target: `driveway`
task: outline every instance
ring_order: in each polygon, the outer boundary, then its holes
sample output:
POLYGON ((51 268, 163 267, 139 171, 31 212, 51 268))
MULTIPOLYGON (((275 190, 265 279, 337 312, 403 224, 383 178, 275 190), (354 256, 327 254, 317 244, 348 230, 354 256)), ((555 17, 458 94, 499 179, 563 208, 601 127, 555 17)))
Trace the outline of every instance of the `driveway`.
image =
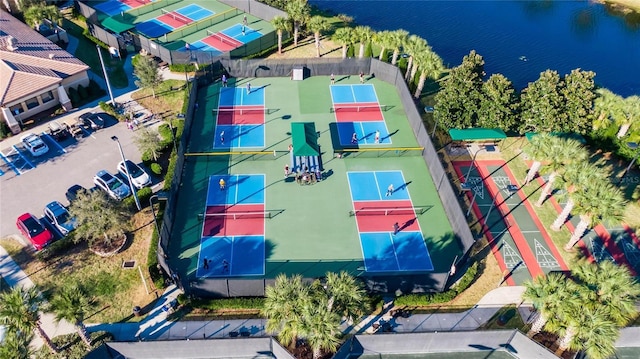
MULTIPOLYGON (((18 142, 22 134, 0 142, 0 150, 15 166, 7 165, 3 159, 0 160, 4 174, 0 177, 0 239, 18 232, 14 221, 22 213, 29 212, 41 218, 44 206, 55 199, 64 205, 68 204, 65 195, 66 189, 75 184, 79 184, 86 188, 94 187, 92 180, 97 171, 104 169, 114 174, 117 173, 116 166, 121 159, 117 144, 110 138, 114 135, 118 137, 127 159, 140 163, 141 156, 133 140, 135 132, 128 129, 125 123, 107 123, 105 128, 93 132, 85 130, 85 137, 79 140, 67 139, 58 144, 48 135, 42 137, 51 150, 45 156, 35 158, 18 142)), ((81 110, 68 115, 74 118, 88 110, 100 112, 98 108, 81 110)), ((46 130, 46 124, 29 131, 40 134, 46 130)), ((56 119, 63 122, 66 116, 56 119)))

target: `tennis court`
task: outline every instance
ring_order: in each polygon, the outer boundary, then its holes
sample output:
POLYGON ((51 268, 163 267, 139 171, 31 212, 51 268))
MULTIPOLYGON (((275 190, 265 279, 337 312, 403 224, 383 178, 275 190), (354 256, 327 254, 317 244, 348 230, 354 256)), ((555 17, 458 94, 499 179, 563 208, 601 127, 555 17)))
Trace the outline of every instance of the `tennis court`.
POLYGON ((94 7, 104 13, 110 16, 116 15, 126 11, 146 5, 155 0, 110 0, 103 2, 96 5, 94 7))
POLYGON ((265 107, 265 87, 251 88, 250 92, 247 88, 229 87, 224 87, 220 89, 217 109, 213 109, 212 112, 216 119, 216 124, 213 147, 216 148, 250 148, 263 147, 265 142, 264 126, 265 122, 265 114, 268 110, 265 107))
MULTIPOLYGON (((169 244, 170 264, 186 281, 197 281, 196 285, 208 286, 208 278, 245 277, 268 281, 280 274, 300 274, 307 278, 323 277, 328 271, 337 272, 344 270, 358 276, 404 276, 424 274, 425 288, 431 284, 433 273, 447 273, 457 256, 462 256, 461 247, 453 232, 421 152, 391 151, 381 156, 351 154, 343 158, 333 157, 332 148, 340 147, 340 140, 334 135, 335 115, 329 110, 333 105, 329 76, 317 76, 294 82, 289 78, 230 78, 227 89, 218 82, 198 90, 198 106, 192 124, 184 168, 177 198, 174 224, 169 244), (289 147, 293 142, 293 123, 310 123, 316 126, 309 134, 318 145, 322 180, 312 185, 299 185, 293 176, 284 176, 285 165, 292 169, 289 147), (217 142, 221 129, 225 130, 225 144, 230 147, 227 131, 231 127, 258 126, 265 145, 249 150, 241 150, 246 134, 228 150, 217 142), (253 113, 247 118, 239 112, 242 107, 251 113, 251 106, 269 107, 262 114, 264 125, 238 124, 255 121, 253 113), (217 112, 226 107, 233 109, 233 114, 222 115, 222 124, 217 112), (218 181, 225 178, 227 189, 220 192, 218 181), (395 186, 392 196, 384 196, 391 182, 395 186), (247 174, 261 174, 263 182, 255 179, 247 174), (247 97, 246 83, 251 83, 252 91, 247 97), (240 259, 239 250, 252 253, 240 259), (210 261, 206 270, 202 264, 205 257, 210 261), (393 234, 395 221, 399 227, 398 234, 393 234), (263 155, 246 155, 255 151, 263 155), (217 145, 212 149, 212 137, 217 145)), ((372 78, 367 84, 389 108, 384 117, 394 126, 394 145, 410 148, 419 147, 408 121, 395 86, 372 78)), ((340 82, 360 87, 357 76, 340 82)))
POLYGON ((268 216, 264 209, 265 205, 264 189, 265 185, 265 176, 261 174, 245 174, 241 175, 211 175, 208 182, 206 206, 203 215, 202 233, 196 277, 236 276, 264 275, 265 227, 265 220, 268 216))
POLYGON ((369 84, 358 84, 354 85, 330 85, 332 104, 330 111, 334 113, 337 124, 337 129, 341 145, 347 147, 356 147, 363 145, 392 144, 391 136, 384 120, 383 112, 389 108, 380 104, 374 87, 369 84))
POLYGON ((149 20, 136 24, 136 28, 139 32, 148 37, 153 38, 159 37, 169 33, 177 29, 208 17, 214 15, 215 13, 196 4, 191 4, 171 11, 163 9, 161 9, 161 15, 149 20))

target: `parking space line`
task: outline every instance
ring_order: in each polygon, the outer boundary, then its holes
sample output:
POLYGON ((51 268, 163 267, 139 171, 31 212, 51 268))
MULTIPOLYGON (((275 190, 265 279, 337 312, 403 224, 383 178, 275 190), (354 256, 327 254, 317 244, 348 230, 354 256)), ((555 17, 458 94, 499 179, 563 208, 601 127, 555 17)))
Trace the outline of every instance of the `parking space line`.
POLYGON ((31 167, 31 169, 35 168, 35 167, 20 151, 14 144, 12 147, 16 152, 25 162, 27 164, 31 167))
MULTIPOLYGON (((13 163, 7 159, 1 151, 0 153, 0 157, 18 176, 22 174, 21 173, 13 164, 13 163)), ((4 173, 5 172, 1 173, 4 174, 4 173)))
POLYGON ((59 144, 53 137, 48 134, 44 132, 43 131, 42 136, 48 139, 50 143, 51 142, 54 143, 56 147, 64 153, 67 153, 67 151, 61 146, 59 144))

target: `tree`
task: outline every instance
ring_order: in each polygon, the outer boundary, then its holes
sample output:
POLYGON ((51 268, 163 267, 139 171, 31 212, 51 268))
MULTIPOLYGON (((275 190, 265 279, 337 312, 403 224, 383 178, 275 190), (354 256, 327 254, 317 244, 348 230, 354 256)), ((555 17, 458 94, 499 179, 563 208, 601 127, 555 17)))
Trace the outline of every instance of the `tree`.
POLYGON ((619 330, 612 321, 608 320, 602 308, 597 308, 578 306, 573 306, 570 315, 565 316, 567 321, 557 328, 553 328, 555 332, 559 334, 557 354, 561 354, 568 349, 577 350, 584 350, 589 354, 589 358, 607 359, 611 355, 615 353, 615 342, 619 335, 619 330))
POLYGON ((62 17, 59 11, 55 5, 47 5, 43 2, 37 2, 26 7, 23 15, 26 22, 38 30, 44 19, 48 19, 57 24, 61 25, 62 21, 62 17))
POLYGON ((354 37, 359 43, 359 49, 358 58, 363 58, 365 50, 365 44, 369 42, 373 36, 374 32, 370 27, 366 26, 358 26, 354 28, 354 37))
POLYGON ((111 199, 102 191, 96 191, 90 192, 82 191, 78 196, 71 204, 69 210, 71 216, 75 217, 78 225, 75 237, 77 240, 86 239, 91 247, 97 241, 101 239, 103 244, 110 245, 114 238, 121 238, 129 228, 129 215, 122 203, 111 199))
POLYGON ((617 134, 617 138, 621 138, 625 136, 634 123, 636 123, 640 117, 640 96, 629 96, 623 100, 621 104, 621 108, 622 116, 619 116, 616 120, 620 127, 617 134))
POLYGON ((58 349, 44 331, 40 325, 40 310, 43 308, 45 301, 35 287, 28 288, 20 287, 14 287, 9 291, 0 294, 0 324, 6 327, 8 331, 16 333, 30 333, 35 332, 41 338, 52 354, 58 353, 58 349))
POLYGON ((282 42, 283 32, 291 32, 291 24, 289 20, 281 16, 275 16, 271 21, 271 23, 274 27, 277 33, 278 41, 278 54, 282 54, 282 42))
POLYGON ((612 122, 612 120, 617 119, 622 112, 621 110, 623 99, 621 96, 617 95, 609 90, 604 88, 600 88, 595 91, 596 95, 594 102, 594 109, 596 117, 593 124, 593 129, 596 130, 607 128, 612 122))
POLYGON ((567 201, 563 209, 556 219, 552 224, 550 228, 555 231, 559 231, 560 229, 568 219, 575 206, 574 194, 580 192, 585 191, 592 183, 606 181, 606 176, 600 168, 588 162, 572 162, 566 166, 562 179, 565 186, 567 201))
POLYGON ((326 292, 329 298, 328 303, 328 310, 334 312, 350 321, 364 313, 363 303, 366 301, 366 292, 355 278, 343 270, 339 273, 327 273, 325 286, 326 292))
POLYGON ((294 46, 298 45, 299 32, 301 28, 305 24, 310 13, 310 8, 308 4, 307 0, 292 0, 287 2, 285 6, 285 11, 288 15, 288 18, 293 22, 294 34, 294 46))
POLYGON ((541 192, 538 200, 536 206, 541 207, 545 200, 550 196, 555 185, 556 180, 563 170, 567 168, 571 163, 587 161, 589 156, 587 151, 580 142, 570 139, 563 139, 552 135, 550 146, 546 155, 547 162, 545 168, 550 174, 546 184, 541 192))
POLYGON ((91 339, 87 334, 83 323, 85 318, 92 308, 91 303, 84 288, 75 282, 74 284, 63 286, 53 297, 51 301, 51 306, 55 314, 55 320, 59 322, 63 320, 73 323, 80 338, 88 348, 91 348, 91 339))
POLYGON ((373 37, 373 41, 381 47, 378 59, 381 61, 385 61, 384 56, 387 49, 392 47, 392 35, 391 31, 386 30, 380 31, 376 33, 373 37))
POLYGON ((417 71, 417 66, 413 66, 414 58, 423 54, 429 50, 426 40, 416 35, 411 35, 407 40, 404 46, 404 50, 409 56, 407 63, 407 69, 405 75, 405 79, 409 84, 413 79, 417 71))
POLYGON ((444 65, 441 58, 427 46, 427 50, 420 55, 415 59, 416 65, 420 70, 420 77, 414 95, 415 98, 418 99, 422 93, 427 77, 435 80, 439 78, 441 73, 444 69, 444 65))
POLYGON ((139 131, 138 130, 134 140, 139 150, 143 154, 147 152, 151 154, 156 162, 163 147, 162 141, 157 130, 158 129, 154 129, 144 128, 139 131))
POLYGON ((343 26, 346 27, 350 26, 350 25, 353 21, 354 20, 353 17, 345 14, 338 14, 337 17, 339 19, 343 22, 343 26))
POLYGON ((564 301, 567 297, 565 292, 566 280, 562 274, 556 273, 550 273, 545 276, 539 276, 530 281, 524 282, 525 290, 523 294, 523 299, 532 302, 533 306, 537 312, 535 319, 527 335, 531 337, 538 333, 543 329, 550 318, 554 318, 564 305, 564 301))
POLYGON ((340 319, 338 315, 331 310, 326 296, 316 296, 314 300, 306 301, 303 307, 303 315, 304 319, 301 328, 301 332, 311 348, 313 352, 313 359, 320 359, 323 350, 326 351, 335 352, 340 341, 338 339, 340 319))
POLYGON ((333 40, 342 45, 342 57, 343 59, 347 57, 347 47, 353 43, 354 35, 353 28, 349 27, 344 27, 336 30, 332 38, 333 40))
POLYGON ((564 110, 563 83, 556 71, 548 70, 541 73, 539 78, 534 82, 529 84, 523 91, 521 97, 521 118, 520 133, 531 132, 574 132, 573 127, 568 121, 568 117, 564 110))
POLYGON ((528 145, 523 148, 523 150, 533 162, 526 175, 523 185, 529 184, 535 177, 542 166, 542 161, 548 159, 554 142, 552 134, 542 133, 531 138, 528 145))
POLYGON ((33 338, 33 334, 29 333, 14 331, 5 331, 4 337, 0 345, 0 358, 23 359, 28 359, 32 358, 33 352, 30 347, 30 343, 33 338))
POLYGON ((506 77, 501 74, 494 74, 482 85, 480 103, 478 110, 478 124, 480 127, 493 128, 499 128, 507 131, 513 129, 516 123, 516 119, 515 115, 518 107, 516 93, 511 82, 506 77))
POLYGON ((561 91, 564 98, 564 112, 567 116, 568 127, 573 132, 584 134, 590 131, 593 127, 594 113, 595 85, 594 81, 595 73, 591 71, 583 71, 579 69, 573 69, 571 73, 565 76, 563 80, 564 84, 561 91))
POLYGON ((390 44, 393 51, 392 59, 391 64, 396 65, 400 53, 400 49, 404 46, 408 39, 409 35, 408 31, 401 29, 397 29, 399 30, 392 31, 390 38, 391 42, 390 44))
POLYGON ((156 97, 155 90, 163 81, 162 74, 159 72, 156 64, 152 58, 145 56, 137 56, 137 61, 134 62, 134 75, 138 78, 135 82, 136 86, 143 88, 147 88, 151 89, 154 98, 156 97))
POLYGON ((318 15, 319 16, 314 16, 310 18, 308 25, 309 29, 314 33, 316 52, 316 57, 320 57, 320 37, 322 33, 331 30, 332 26, 326 18, 318 15))
POLYGON ((626 201, 621 191, 609 183, 601 181, 590 184, 586 191, 576 192, 574 198, 577 207, 581 214, 579 223, 576 227, 573 234, 564 249, 569 250, 581 239, 587 230, 596 224, 602 222, 612 223, 619 222, 623 219, 624 209, 626 205, 626 201))
POLYGON ((302 278, 299 274, 288 278, 285 274, 281 274, 276 277, 274 285, 270 286, 266 288, 264 305, 262 313, 267 319, 266 326, 266 330, 270 332, 278 332, 278 338, 282 344, 289 347, 295 344, 303 328, 304 303, 309 299, 309 290, 307 286, 302 283, 302 278))

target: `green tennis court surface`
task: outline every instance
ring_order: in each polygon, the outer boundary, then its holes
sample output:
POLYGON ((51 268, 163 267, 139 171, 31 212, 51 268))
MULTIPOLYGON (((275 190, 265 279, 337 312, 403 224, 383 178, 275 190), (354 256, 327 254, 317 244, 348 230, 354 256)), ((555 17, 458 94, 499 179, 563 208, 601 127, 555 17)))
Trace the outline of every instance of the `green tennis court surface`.
MULTIPOLYGON (((213 114, 220 102, 220 86, 216 84, 199 90, 198 106, 188 140, 183 175, 177 198, 174 224, 169 245, 169 264, 188 281, 195 280, 197 271, 202 275, 200 248, 204 225, 202 213, 206 205, 208 188, 211 176, 249 175, 264 175, 264 184, 251 190, 264 198, 264 211, 277 214, 264 219, 264 275, 248 276, 244 278, 273 278, 279 274, 301 274, 305 277, 320 277, 331 271, 346 270, 356 275, 367 275, 356 217, 350 214, 354 209, 349 185, 356 191, 360 183, 349 183, 347 172, 377 171, 376 173, 401 172, 404 180, 395 184, 397 189, 407 182, 403 189, 411 199, 412 205, 421 209, 415 225, 432 261, 433 270, 422 270, 425 275, 448 272, 454 259, 462 254, 420 151, 382 151, 361 156, 355 153, 338 158, 333 152, 341 150, 339 135, 335 130, 336 116, 330 110, 332 106, 329 77, 313 77, 300 81, 292 81, 288 78, 275 78, 229 79, 228 87, 244 89, 249 81, 253 88, 262 88, 264 92, 264 123, 265 144, 260 155, 232 152, 218 152, 213 143, 216 136, 216 118, 213 114), (318 182, 299 184, 294 176, 284 177, 284 165, 292 166, 288 148, 292 143, 292 123, 313 122, 317 131, 322 173, 318 182)), ((418 146, 395 88, 389 84, 373 79, 366 83, 373 87, 380 103, 389 106, 383 116, 393 139, 393 146, 414 148, 418 146)), ((356 84, 360 81, 356 75, 351 79, 341 79, 340 84, 356 84)), ((392 148, 390 144, 380 143, 376 148, 392 148)), ((392 275, 405 275, 406 271, 391 271, 392 275)), ((226 267, 210 269, 220 274, 226 267)), ((224 218, 230 227, 234 218, 224 218)), ((214 252, 207 252, 206 257, 213 258, 214 252)), ((393 231, 390 225, 386 232, 393 231)))

